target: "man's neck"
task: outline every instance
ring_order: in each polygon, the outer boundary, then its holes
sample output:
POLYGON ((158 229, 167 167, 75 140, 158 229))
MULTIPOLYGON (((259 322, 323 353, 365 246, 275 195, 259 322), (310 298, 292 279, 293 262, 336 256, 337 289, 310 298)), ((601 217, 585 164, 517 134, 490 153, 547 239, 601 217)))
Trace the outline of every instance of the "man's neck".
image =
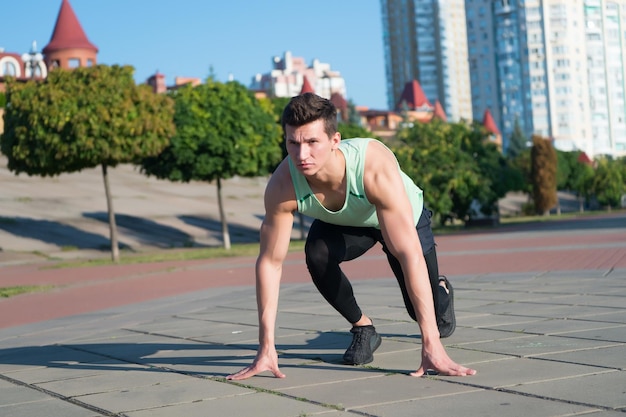
POLYGON ((342 190, 342 186, 345 182, 346 172, 346 165, 345 158, 342 152, 337 149, 332 154, 325 167, 313 176, 307 178, 308 183, 314 191, 318 192, 327 190, 331 191, 342 190))

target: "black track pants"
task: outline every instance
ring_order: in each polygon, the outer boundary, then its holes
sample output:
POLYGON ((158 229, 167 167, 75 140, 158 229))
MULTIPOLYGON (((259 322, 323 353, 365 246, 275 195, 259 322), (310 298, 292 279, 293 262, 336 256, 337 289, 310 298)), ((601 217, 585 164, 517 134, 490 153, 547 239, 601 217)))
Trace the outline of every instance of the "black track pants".
MULTIPOLYGON (((309 231, 305 247, 306 263, 315 285, 325 299, 347 320, 351 323, 357 322, 362 317, 362 312, 354 296, 351 284, 340 268, 340 263, 344 261, 350 261, 362 255, 378 242, 382 244, 383 250, 387 256, 389 264, 399 284, 407 311, 412 318, 416 321, 416 313, 408 294, 404 277, 399 261, 389 251, 379 229, 368 227, 356 227, 332 225, 315 219, 309 231)), ((416 227, 426 262, 435 306, 438 302, 438 281, 439 273, 434 238, 430 224, 431 212, 425 208, 416 227)))

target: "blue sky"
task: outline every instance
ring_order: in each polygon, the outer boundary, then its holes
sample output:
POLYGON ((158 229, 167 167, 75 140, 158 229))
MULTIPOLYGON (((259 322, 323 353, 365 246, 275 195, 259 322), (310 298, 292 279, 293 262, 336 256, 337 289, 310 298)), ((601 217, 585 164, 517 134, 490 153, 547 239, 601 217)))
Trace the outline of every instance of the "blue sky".
MULTIPOLYGON (((206 78, 212 68, 218 80, 225 81, 230 74, 247 87, 255 74, 270 72, 273 58, 289 50, 295 57, 303 57, 309 65, 314 58, 330 64, 332 69, 340 72, 346 82, 348 98, 357 104, 376 109, 386 109, 386 99, 380 4, 378 0, 318 0, 313 2, 286 0, 69 0, 90 41, 99 48, 98 62, 105 64, 128 64, 134 66, 136 82, 143 82, 157 71, 165 74, 168 84, 172 84, 175 76, 206 78)), ((62 0, 19 0, 3 1, 0 10, 0 46, 8 52, 27 53, 35 39, 40 51, 49 42, 62 0)))

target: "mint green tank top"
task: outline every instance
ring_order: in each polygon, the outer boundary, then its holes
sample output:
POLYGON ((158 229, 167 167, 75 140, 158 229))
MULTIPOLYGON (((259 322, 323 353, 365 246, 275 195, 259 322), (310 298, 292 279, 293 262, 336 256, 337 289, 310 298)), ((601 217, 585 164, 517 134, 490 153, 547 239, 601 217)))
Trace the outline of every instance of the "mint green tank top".
MULTIPOLYGON (((306 179, 294 166, 292 160, 288 159, 290 172, 296 196, 298 212, 331 224, 359 227, 371 227, 380 228, 375 207, 366 197, 363 182, 366 151, 368 143, 375 139, 355 138, 340 141, 339 149, 345 156, 347 181, 346 200, 342 208, 337 211, 331 211, 325 208, 315 196, 306 179)), ((401 170, 398 164, 398 168, 404 184, 404 188, 409 198, 413 211, 414 224, 417 224, 423 208, 423 191, 401 170)))

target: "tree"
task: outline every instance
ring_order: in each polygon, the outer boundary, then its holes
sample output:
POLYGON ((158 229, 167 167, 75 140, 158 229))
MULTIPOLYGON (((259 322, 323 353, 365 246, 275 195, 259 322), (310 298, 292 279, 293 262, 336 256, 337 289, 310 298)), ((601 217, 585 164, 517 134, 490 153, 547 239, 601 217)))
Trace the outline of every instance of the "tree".
POLYGON ((528 140, 524 134, 518 119, 517 116, 515 119, 513 131, 510 137, 509 144, 507 151, 507 155, 509 159, 514 159, 528 147, 527 142, 528 140))
POLYGON ((506 173, 507 165, 495 146, 487 141, 487 132, 477 125, 469 125, 465 123, 446 123, 439 120, 434 120, 428 123, 414 123, 412 127, 401 130, 397 133, 398 144, 393 147, 402 168, 424 191, 426 205, 434 211, 440 223, 444 224, 447 219, 453 217, 468 220, 477 214, 473 212, 472 206, 476 201, 485 214, 490 214, 498 198, 502 197, 507 189, 506 173))
POLYGON ((59 69, 51 72, 43 83, 32 81, 20 84, 12 80, 8 82, 5 131, 1 139, 1 150, 8 158, 8 168, 18 174, 23 172, 29 175, 51 176, 78 171, 100 165, 102 169, 108 212, 112 259, 117 262, 119 258, 115 218, 108 176, 108 168, 121 163, 134 162, 141 158, 159 153, 168 144, 170 136, 174 133, 173 116, 173 103, 168 97, 155 95, 148 86, 137 86, 134 81, 132 67, 98 65, 90 68, 77 68, 70 71, 59 69))
POLYGON ((341 123, 341 121, 338 125, 338 129, 341 134, 342 139, 357 138, 357 137, 366 138, 375 138, 370 131, 358 124, 348 123, 341 123))
POLYGON ((222 196, 222 180, 237 176, 256 176, 266 174, 272 170, 281 158, 281 132, 269 103, 261 104, 246 87, 237 82, 219 83, 210 78, 206 82, 195 87, 188 85, 172 92, 175 103, 174 121, 176 126, 176 133, 172 138, 170 145, 157 156, 145 158, 141 163, 142 172, 163 179, 187 182, 193 180, 211 182, 216 180, 219 213, 222 226, 224 248, 230 249, 230 239, 222 196))
POLYGON ((557 158, 555 150, 550 141, 537 135, 533 135, 533 146, 531 150, 531 173, 533 189, 533 198, 535 209, 538 214, 548 215, 550 209, 554 207, 557 203, 557 158))
POLYGON ((6 104, 6 97, 5 93, 1 92, 0 93, 0 108, 4 108, 6 104))
POLYGON ((566 190, 571 189, 571 183, 572 171, 573 167, 577 162, 578 152, 566 152, 560 151, 555 149, 556 154, 557 158, 557 169, 556 174, 557 190, 566 190))
POLYGON ((603 158, 598 161, 598 165, 593 178, 593 191, 598 201, 602 206, 606 206, 610 212, 611 207, 615 207, 620 205, 622 196, 626 191, 626 179, 622 174, 622 170, 617 161, 607 158, 603 158))
POLYGON ((593 192, 593 188, 594 170, 592 166, 579 162, 577 167, 573 172, 571 176, 571 189, 577 193, 579 204, 579 211, 584 212, 584 202, 589 200, 593 192))

